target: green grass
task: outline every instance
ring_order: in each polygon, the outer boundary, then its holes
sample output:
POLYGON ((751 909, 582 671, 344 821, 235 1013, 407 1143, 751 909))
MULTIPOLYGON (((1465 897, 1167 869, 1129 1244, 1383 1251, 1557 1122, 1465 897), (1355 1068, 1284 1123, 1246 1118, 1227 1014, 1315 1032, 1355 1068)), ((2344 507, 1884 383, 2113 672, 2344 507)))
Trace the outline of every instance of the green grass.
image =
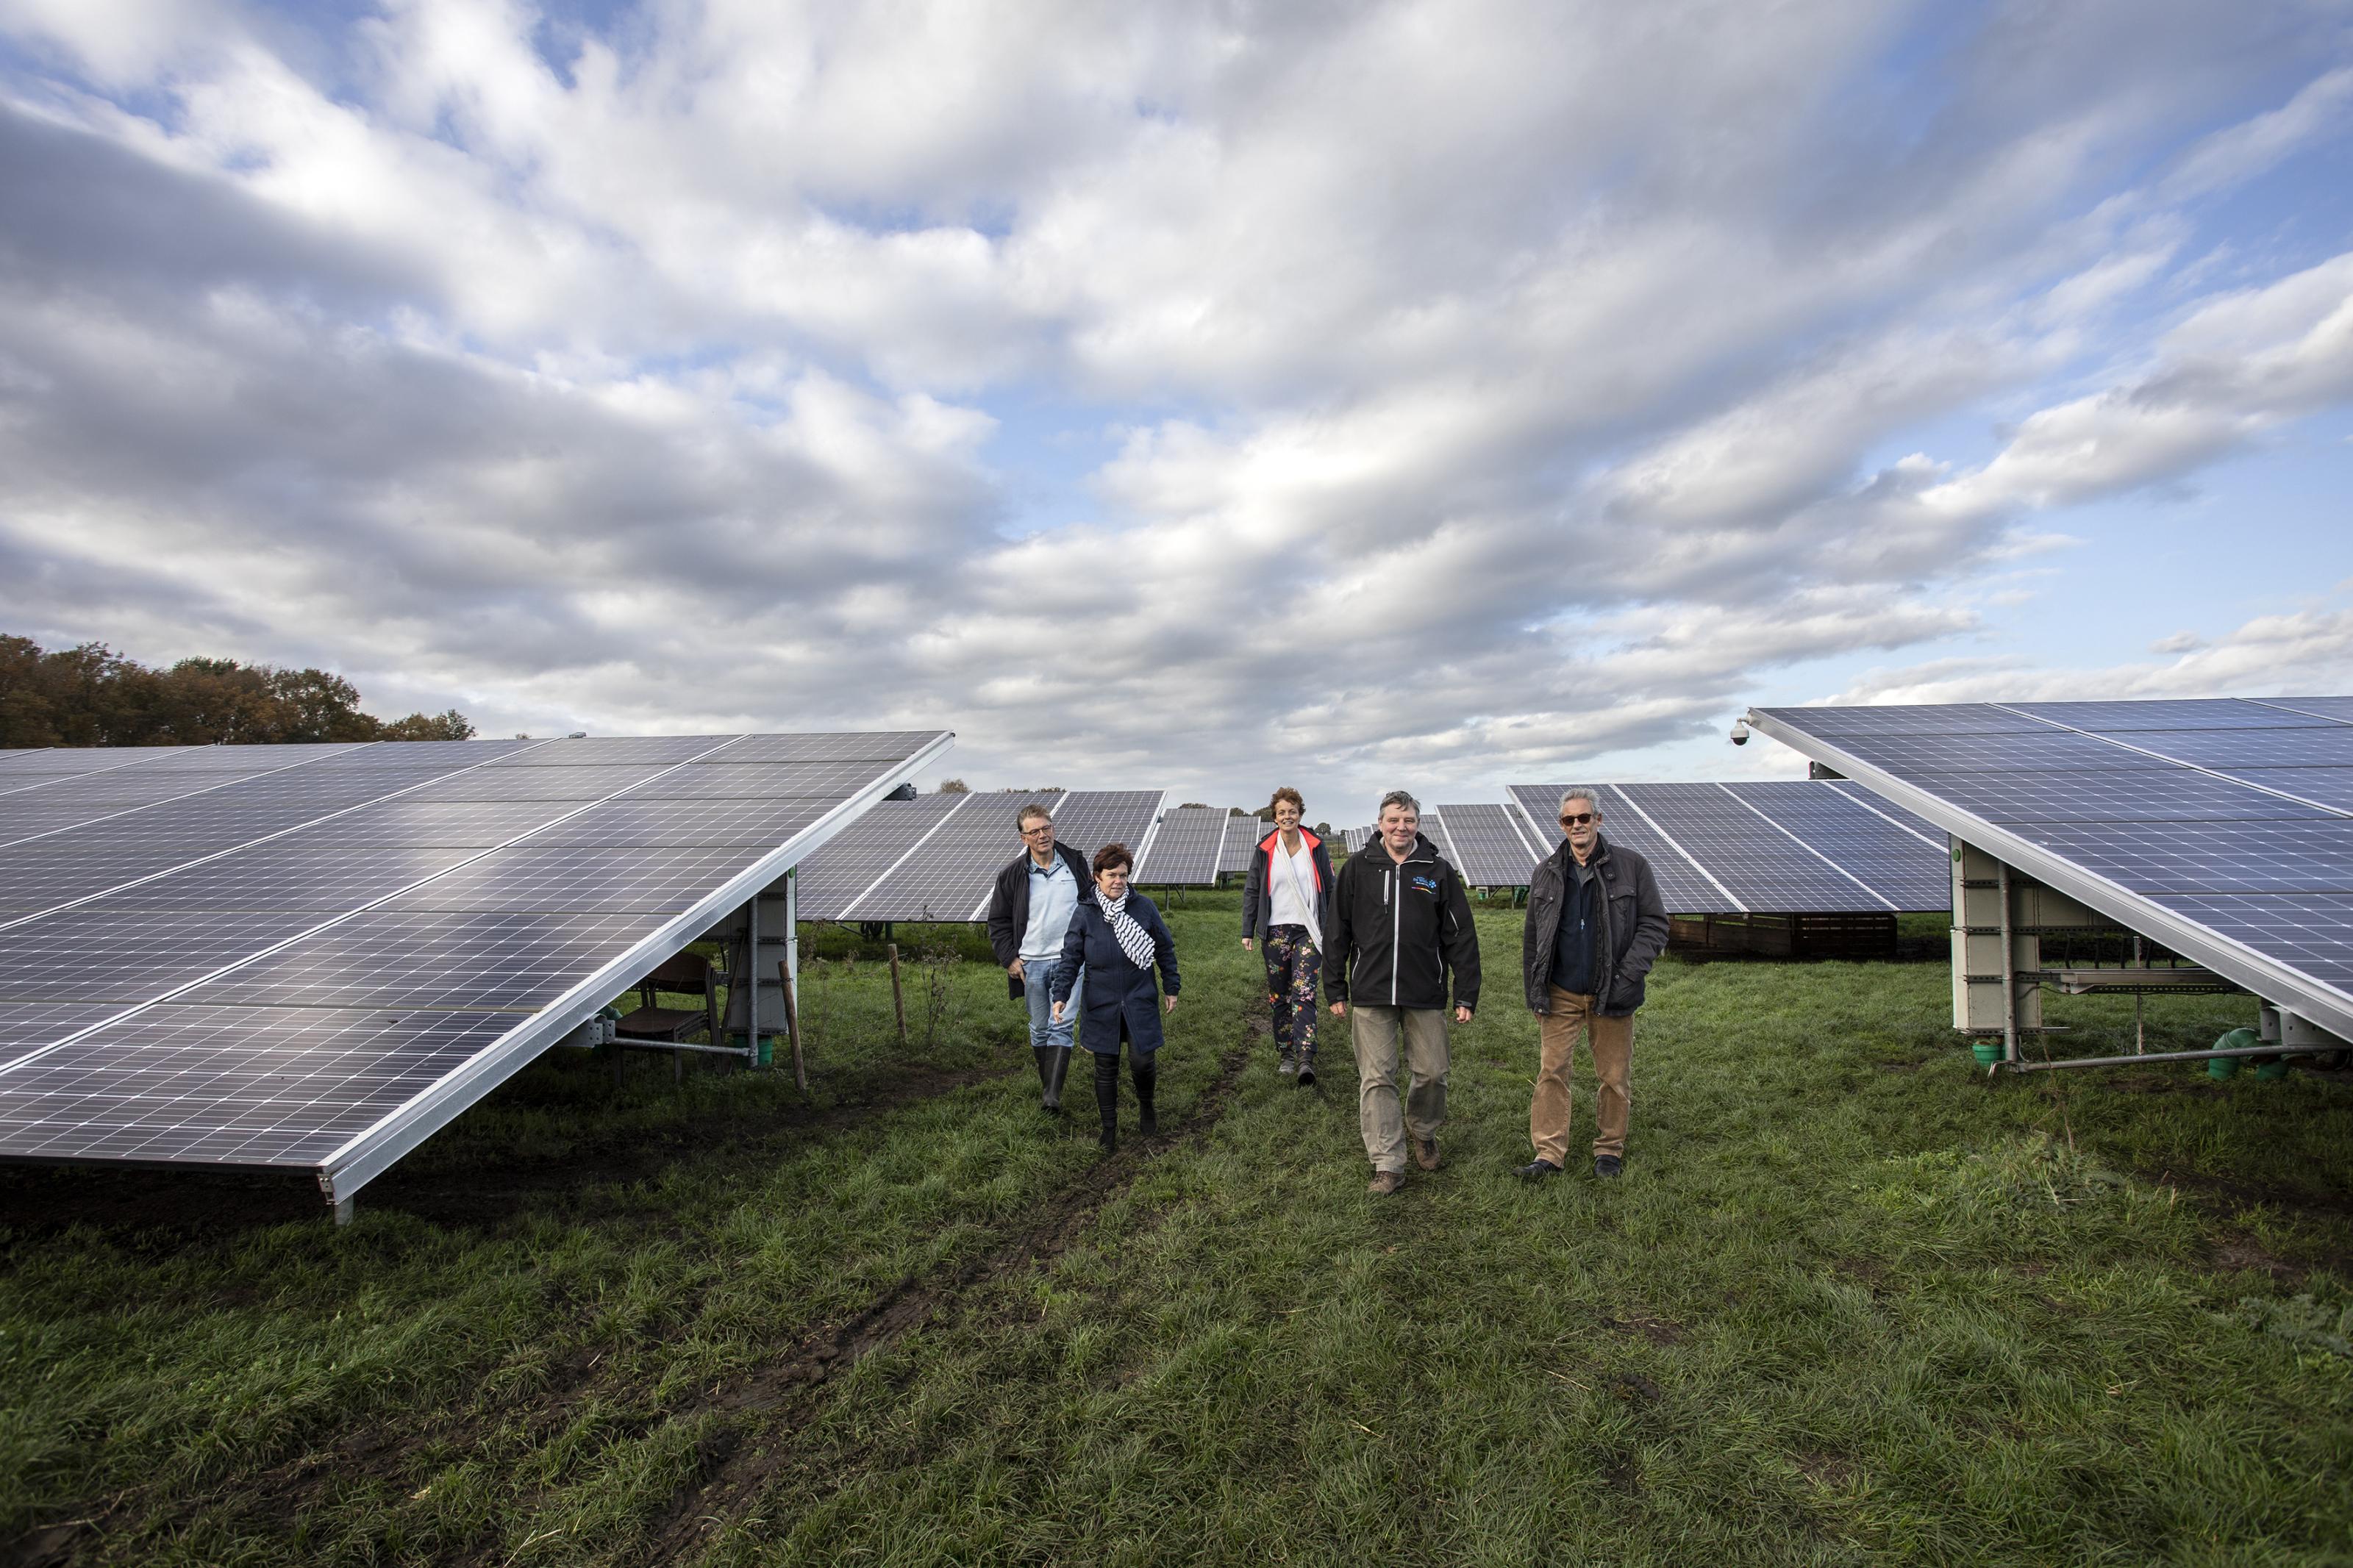
MULTIPOLYGON (((1201 1113, 1195 1133, 1104 1167, 1081 1115, 1056 1131, 1036 1111, 1018 1011, 967 933, 902 930, 913 1044, 897 1046, 883 969, 840 931, 813 941, 804 998, 816 1078, 696 1071, 677 1089, 659 1058, 639 1059, 617 1094, 601 1060, 558 1057, 533 1068, 362 1194, 358 1223, 337 1233, 291 1190, 79 1173, 7 1172, 0 1281, 0 1538, 68 1560, 153 1563, 648 1562, 2279 1563, 2353 1561, 2352 1093, 2310 1076, 2213 1084, 2193 1065, 1987 1083, 1948 1028, 1942 964, 1662 963, 1638 1029, 1627 1177, 1519 1185, 1535 1033, 1516 995, 1517 912, 1482 910, 1488 1005, 1455 1038, 1446 1170, 1368 1201, 1345 1036, 1326 1019, 1324 1083, 1297 1090, 1248 1024, 1257 963, 1239 951, 1232 896, 1195 894, 1171 915, 1189 981, 1164 1055, 1164 1123, 1201 1113), (1230 1089, 1217 1089, 1221 1057, 1253 1048, 1230 1089), (811 1355, 846 1331, 871 1354, 811 1355)), ((2195 1044, 2250 1017, 2246 997, 2152 1004, 2152 1048, 2195 1044)), ((2053 998, 2071 1050, 2131 1048, 2128 1001, 2053 998)))

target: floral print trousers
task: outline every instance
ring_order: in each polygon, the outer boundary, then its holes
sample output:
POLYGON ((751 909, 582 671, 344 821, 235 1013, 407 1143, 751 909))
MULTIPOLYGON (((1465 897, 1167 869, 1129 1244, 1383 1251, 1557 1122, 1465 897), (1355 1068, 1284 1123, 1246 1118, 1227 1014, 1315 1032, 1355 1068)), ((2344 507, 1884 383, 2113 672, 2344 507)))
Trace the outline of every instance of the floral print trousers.
POLYGON ((1268 991, 1272 1011, 1272 1034, 1282 1059, 1311 1065, 1315 1049, 1317 980, 1321 959, 1305 926, 1299 925, 1271 925, 1263 948, 1268 991))

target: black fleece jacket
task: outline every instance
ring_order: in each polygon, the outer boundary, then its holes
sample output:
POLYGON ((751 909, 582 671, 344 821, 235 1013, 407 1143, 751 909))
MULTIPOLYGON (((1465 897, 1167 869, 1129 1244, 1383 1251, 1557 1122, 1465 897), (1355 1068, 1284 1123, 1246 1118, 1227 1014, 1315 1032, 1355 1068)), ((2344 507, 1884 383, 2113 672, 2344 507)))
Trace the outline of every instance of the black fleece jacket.
POLYGON ((1482 981, 1477 935, 1460 874, 1419 835, 1404 863, 1396 862, 1378 837, 1339 868, 1324 950, 1326 994, 1330 1000, 1420 1009, 1446 1007, 1451 971, 1454 1005, 1475 1010, 1482 981))

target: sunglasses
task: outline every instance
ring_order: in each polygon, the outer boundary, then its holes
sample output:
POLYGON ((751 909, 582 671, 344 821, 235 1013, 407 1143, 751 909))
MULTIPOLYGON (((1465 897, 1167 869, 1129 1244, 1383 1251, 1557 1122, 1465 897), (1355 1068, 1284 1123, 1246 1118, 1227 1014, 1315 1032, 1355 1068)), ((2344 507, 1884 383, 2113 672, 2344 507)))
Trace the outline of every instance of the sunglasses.
POLYGON ((1558 819, 1564 826, 1578 826, 1596 821, 1597 813, 1581 813, 1563 814, 1558 819))

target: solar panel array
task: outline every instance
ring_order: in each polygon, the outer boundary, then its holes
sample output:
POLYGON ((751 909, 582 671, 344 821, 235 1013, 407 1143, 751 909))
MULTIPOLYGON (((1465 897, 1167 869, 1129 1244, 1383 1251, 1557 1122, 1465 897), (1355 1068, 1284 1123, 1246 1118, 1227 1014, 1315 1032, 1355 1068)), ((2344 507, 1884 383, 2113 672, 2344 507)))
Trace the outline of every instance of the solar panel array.
POLYGON ((878 803, 855 827, 811 855, 801 872, 797 909, 803 920, 969 922, 984 919, 996 876, 1023 847, 1016 819, 1022 807, 1038 803, 1053 814, 1058 840, 1088 856, 1106 843, 1123 842, 1140 858, 1154 831, 1163 791, 1050 792, 937 795, 878 803))
POLYGON ((1342 832, 1343 844, 1347 853, 1351 855, 1360 852, 1372 839, 1377 832, 1377 827, 1370 826, 1345 828, 1342 832))
POLYGON ((2137 930, 2145 931, 2340 1033, 2353 1033, 2353 697, 1757 710, 1758 727, 2137 930))
POLYGON ((933 731, 38 752, 0 759, 0 1157, 312 1166, 350 1186, 365 1180, 752 894, 951 739, 933 731))
MULTIPOLYGON (((1600 784, 1604 837, 1645 856, 1672 913, 1763 913, 1939 910, 1949 904, 1949 847, 1942 831, 1843 781, 1789 780, 1724 784, 1660 783, 1600 784)), ((1547 855, 1562 841, 1556 813, 1566 784, 1511 785, 1529 826, 1546 824, 1540 841, 1547 855)))
POLYGON ((1140 858, 1132 878, 1136 883, 1167 887, 1216 885, 1228 834, 1226 811, 1219 808, 1183 806, 1168 809, 1160 818, 1148 854, 1140 858))

